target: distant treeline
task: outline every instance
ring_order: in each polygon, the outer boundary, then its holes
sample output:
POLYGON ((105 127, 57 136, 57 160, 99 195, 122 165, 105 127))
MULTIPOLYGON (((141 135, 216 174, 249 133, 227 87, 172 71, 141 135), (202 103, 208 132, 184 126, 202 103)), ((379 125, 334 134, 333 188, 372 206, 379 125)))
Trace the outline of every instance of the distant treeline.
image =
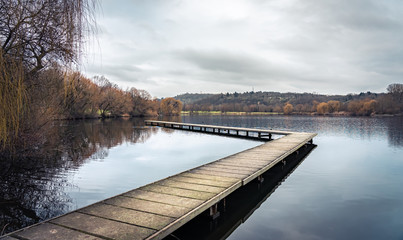
POLYGON ((363 92, 359 94, 337 95, 325 95, 309 93, 290 93, 268 92, 256 92, 209 94, 192 94, 188 93, 176 96, 175 98, 183 102, 183 110, 192 112, 199 111, 242 112, 274 112, 288 114, 317 114, 321 115, 330 114, 368 116, 372 114, 399 114, 403 112, 403 84, 390 84, 387 88, 387 93, 381 93, 363 92))
POLYGON ((56 119, 71 119, 126 116, 146 116, 169 115, 179 115, 182 108, 182 103, 172 98, 158 99, 152 97, 147 91, 134 88, 123 90, 103 76, 96 76, 91 79, 85 77, 78 72, 74 72, 66 74, 56 68, 46 70, 40 73, 51 82, 46 82, 46 88, 35 97, 37 97, 42 94, 50 95, 46 100, 47 108, 54 109, 54 113, 47 116, 56 119), (49 86, 53 86, 54 89, 49 90, 49 86))

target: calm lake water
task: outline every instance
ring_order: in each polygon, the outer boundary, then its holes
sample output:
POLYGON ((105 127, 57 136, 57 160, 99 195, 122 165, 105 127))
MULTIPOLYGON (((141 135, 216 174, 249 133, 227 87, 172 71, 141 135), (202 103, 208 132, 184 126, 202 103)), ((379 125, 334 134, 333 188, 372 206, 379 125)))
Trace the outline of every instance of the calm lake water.
MULTIPOLYGON (((229 212, 213 222, 204 219, 195 220, 196 226, 210 226, 211 234, 198 234, 192 239, 214 239, 210 236, 226 236, 230 239, 403 239, 403 138, 403 118, 369 118, 274 116, 183 116, 181 121, 185 122, 297 131, 318 132, 314 142, 317 146, 303 161, 295 165, 294 170, 288 177, 274 172, 265 177, 264 185, 258 187, 263 198, 241 202, 241 206, 252 205, 246 212, 254 212, 249 216, 240 215, 241 220, 226 228, 231 230, 224 235, 214 234, 214 230, 231 223, 234 218, 229 212)), ((73 210, 202 164, 257 145, 261 142, 144 126, 142 119, 94 121, 57 122, 54 134, 42 156, 35 156, 10 162, 0 162, 0 231, 8 232, 73 210)), ((177 232, 183 239, 187 239, 189 234, 177 232)), ((242 207, 234 207, 234 212, 242 207)), ((239 197, 232 202, 241 201, 239 197)))

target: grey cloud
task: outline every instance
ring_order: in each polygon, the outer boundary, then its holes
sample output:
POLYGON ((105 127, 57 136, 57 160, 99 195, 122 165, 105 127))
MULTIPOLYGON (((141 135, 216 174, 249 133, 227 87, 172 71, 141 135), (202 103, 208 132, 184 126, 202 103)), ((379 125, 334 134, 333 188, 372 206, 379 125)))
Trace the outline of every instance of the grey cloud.
POLYGON ((261 68, 264 63, 263 61, 252 57, 239 54, 232 53, 220 50, 206 51, 200 51, 189 49, 188 50, 178 51, 177 55, 181 58, 195 64, 201 68, 206 70, 231 72, 242 73, 250 71, 261 71, 261 68))
POLYGON ((402 82, 403 44, 403 4, 389 0, 382 1, 372 0, 328 0, 280 1, 244 0, 250 12, 242 12, 241 17, 227 18, 218 14, 231 12, 230 1, 220 1, 220 6, 224 8, 228 5, 228 9, 220 9, 212 15, 208 12, 200 12, 203 7, 209 8, 213 1, 196 1, 162 0, 150 2, 143 0, 110 2, 102 1, 105 19, 102 23, 103 33, 98 35, 101 44, 102 60, 98 65, 91 65, 87 68, 91 74, 104 74, 110 77, 112 82, 121 82, 127 85, 149 87, 148 91, 157 92, 162 96, 169 96, 187 90, 224 92, 260 86, 260 90, 342 93, 365 91, 383 91, 390 82, 402 82))
POLYGON ((115 83, 118 82, 133 82, 135 83, 140 81, 140 79, 133 73, 140 73, 142 70, 137 67, 130 65, 119 64, 115 64, 113 65, 103 65, 101 69, 97 68, 91 67, 87 69, 87 72, 91 74, 90 78, 91 77, 97 75, 106 75, 109 80, 115 83))
POLYGON ((395 11, 395 10, 401 6, 390 1, 358 0, 338 0, 340 1, 326 0, 318 1, 312 0, 308 0, 292 6, 288 11, 297 18, 303 21, 309 19, 308 23, 316 23, 325 25, 329 27, 341 27, 358 31, 387 30, 401 28, 402 25, 400 13, 395 11))
POLYGON ((180 59, 196 66, 201 69, 215 73, 220 72, 228 75, 232 75, 232 77, 241 79, 250 78, 268 79, 274 77, 285 77, 290 75, 288 73, 269 61, 260 57, 248 55, 248 54, 230 52, 222 50, 205 50, 205 51, 190 49, 175 52, 174 54, 180 59))

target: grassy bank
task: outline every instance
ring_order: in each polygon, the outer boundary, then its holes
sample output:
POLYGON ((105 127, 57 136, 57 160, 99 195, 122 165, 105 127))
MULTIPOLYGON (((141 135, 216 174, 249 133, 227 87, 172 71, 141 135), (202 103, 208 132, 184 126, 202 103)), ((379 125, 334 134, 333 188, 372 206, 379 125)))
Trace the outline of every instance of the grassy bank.
POLYGON ((273 112, 231 112, 213 111, 183 111, 182 110, 181 115, 283 115, 283 113, 273 112))

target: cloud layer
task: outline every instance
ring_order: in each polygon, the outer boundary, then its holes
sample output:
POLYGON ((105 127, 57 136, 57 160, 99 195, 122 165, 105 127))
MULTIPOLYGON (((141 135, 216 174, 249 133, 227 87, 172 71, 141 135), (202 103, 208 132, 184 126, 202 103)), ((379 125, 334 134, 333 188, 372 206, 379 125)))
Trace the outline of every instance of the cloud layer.
POLYGON ((91 45, 84 71, 90 76, 102 74, 122 87, 134 87, 147 90, 154 96, 165 97, 187 92, 241 92, 253 90, 291 92, 318 92, 328 94, 368 91, 383 92, 387 85, 394 82, 403 83, 403 5, 399 1, 343 0, 336 1, 330 0, 317 1, 311 0, 298 1, 294 0, 209 0, 199 1, 161 0, 109 1, 103 0, 101 4, 102 13, 98 18, 100 33, 98 37, 99 45, 91 45))

